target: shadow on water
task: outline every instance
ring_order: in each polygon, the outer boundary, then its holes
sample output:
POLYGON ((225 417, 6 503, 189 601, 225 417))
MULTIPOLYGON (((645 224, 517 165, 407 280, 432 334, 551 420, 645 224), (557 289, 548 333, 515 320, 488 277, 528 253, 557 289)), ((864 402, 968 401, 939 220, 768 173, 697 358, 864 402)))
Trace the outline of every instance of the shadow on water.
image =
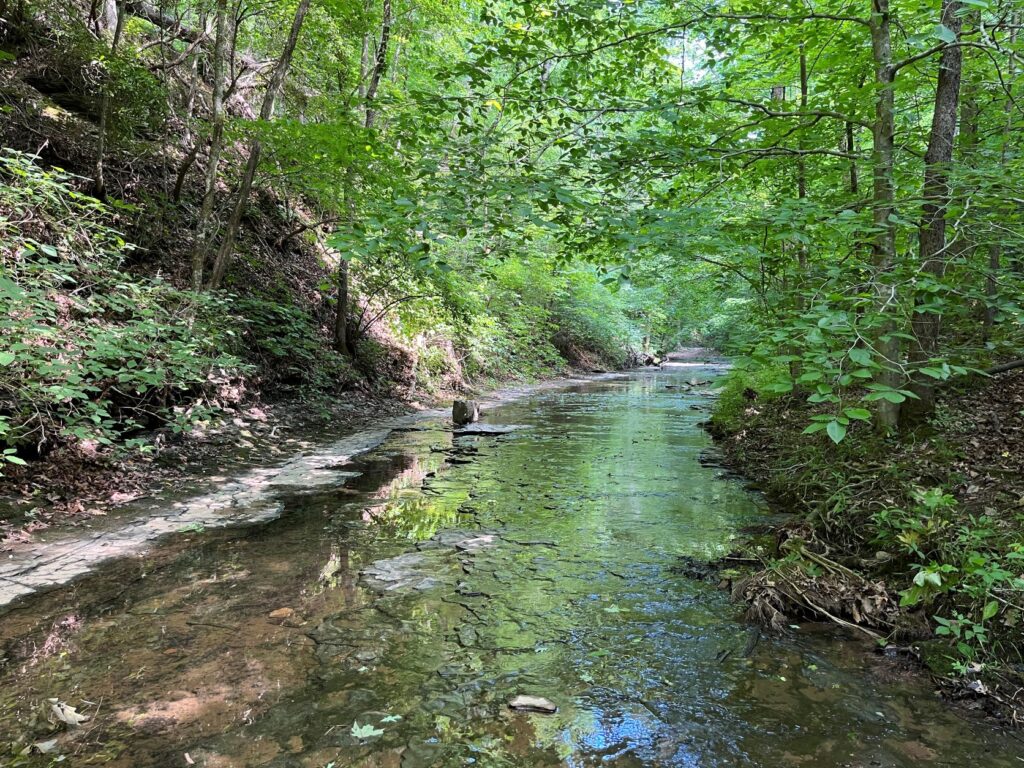
POLYGON ((725 595, 675 569, 681 556, 710 558, 725 553, 739 528, 764 515, 755 497, 697 460, 709 443, 698 426, 711 399, 704 385, 686 384, 714 370, 683 367, 544 393, 494 409, 487 421, 521 426, 506 436, 456 437, 437 427, 398 432, 377 450, 340 469, 336 484, 283 490, 286 514, 269 524, 181 535, 141 557, 118 561, 67 590, 43 596, 0 619, 4 660, 0 707, 0 740, 48 741, 43 702, 56 696, 90 717, 80 728, 60 734, 51 754, 6 758, 13 764, 46 765, 60 752, 74 765, 239 767, 458 766, 1003 766, 1020 765, 1021 744, 1011 736, 954 716, 922 681, 869 661, 863 647, 808 628, 756 644, 725 595), (545 697, 559 707, 554 715, 511 712, 506 703, 519 693, 545 697))

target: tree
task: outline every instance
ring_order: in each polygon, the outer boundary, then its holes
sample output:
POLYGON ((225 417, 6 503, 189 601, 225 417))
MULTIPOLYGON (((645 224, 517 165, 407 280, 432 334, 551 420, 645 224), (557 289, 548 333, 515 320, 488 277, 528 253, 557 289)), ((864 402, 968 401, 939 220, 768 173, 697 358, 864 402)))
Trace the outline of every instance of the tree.
MULTIPOLYGON (((219 289, 233 253, 240 225, 246 209, 262 152, 262 143, 257 136, 251 141, 246 162, 235 203, 225 229, 225 233, 213 263, 209 284, 210 289, 219 289)), ((283 87, 305 18, 310 6, 310 0, 299 0, 293 19, 290 31, 280 55, 274 67, 269 85, 264 97, 259 117, 261 121, 267 121, 272 118, 276 101, 283 87)))

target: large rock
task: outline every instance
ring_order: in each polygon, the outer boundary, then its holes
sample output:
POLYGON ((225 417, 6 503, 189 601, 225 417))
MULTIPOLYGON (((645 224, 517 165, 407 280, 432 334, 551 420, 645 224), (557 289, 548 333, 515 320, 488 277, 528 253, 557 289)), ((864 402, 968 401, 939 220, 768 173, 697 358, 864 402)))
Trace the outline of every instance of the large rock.
POLYGON ((468 400, 457 400, 453 402, 452 415, 453 421, 455 425, 460 426, 472 423, 478 421, 480 413, 479 405, 476 401, 468 400))

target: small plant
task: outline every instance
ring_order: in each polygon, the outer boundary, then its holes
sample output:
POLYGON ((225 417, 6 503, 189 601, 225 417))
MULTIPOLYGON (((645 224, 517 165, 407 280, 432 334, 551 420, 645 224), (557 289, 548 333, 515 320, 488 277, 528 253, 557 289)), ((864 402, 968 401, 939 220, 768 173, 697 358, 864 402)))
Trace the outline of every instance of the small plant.
POLYGON ((137 430, 174 422, 177 432, 189 428, 179 414, 200 414, 196 402, 221 403, 221 383, 243 369, 238 359, 222 351, 227 345, 224 298, 179 290, 158 277, 140 278, 122 271, 122 263, 132 248, 111 225, 113 213, 108 205, 78 192, 69 173, 41 168, 31 156, 7 150, 0 157, 0 294, 6 310, 0 320, 0 443, 5 463, 18 463, 15 451, 22 445, 39 452, 61 440, 110 446, 137 430))

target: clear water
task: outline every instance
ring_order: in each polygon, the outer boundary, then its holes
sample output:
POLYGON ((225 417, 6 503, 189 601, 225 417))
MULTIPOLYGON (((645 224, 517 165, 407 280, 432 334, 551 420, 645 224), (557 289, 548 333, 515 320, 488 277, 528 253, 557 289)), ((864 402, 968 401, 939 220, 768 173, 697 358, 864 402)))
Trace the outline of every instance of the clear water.
MULTIPOLYGON (((711 558, 727 552, 741 527, 764 518, 764 509, 740 483, 697 461, 710 442, 698 425, 710 398, 685 380, 715 376, 716 369, 681 367, 536 394, 487 413, 489 423, 521 425, 511 435, 454 438, 439 425, 398 434, 340 474, 336 485, 286 492, 287 513, 278 521, 246 529, 182 534, 144 557, 120 561, 69 589, 40 598, 0 618, 6 664, 0 671, 0 741, 50 739, 37 714, 45 698, 58 697, 92 718, 57 741, 68 765, 239 767, 453 766, 1021 766, 1024 749, 1015 736, 955 715, 924 681, 871 654, 869 648, 812 627, 757 642, 725 594, 678 571, 681 556, 711 558), (554 715, 511 711, 507 702, 519 693, 544 697, 559 707, 554 715)), ((54 754, 16 760, 13 764, 49 765, 54 754)))

